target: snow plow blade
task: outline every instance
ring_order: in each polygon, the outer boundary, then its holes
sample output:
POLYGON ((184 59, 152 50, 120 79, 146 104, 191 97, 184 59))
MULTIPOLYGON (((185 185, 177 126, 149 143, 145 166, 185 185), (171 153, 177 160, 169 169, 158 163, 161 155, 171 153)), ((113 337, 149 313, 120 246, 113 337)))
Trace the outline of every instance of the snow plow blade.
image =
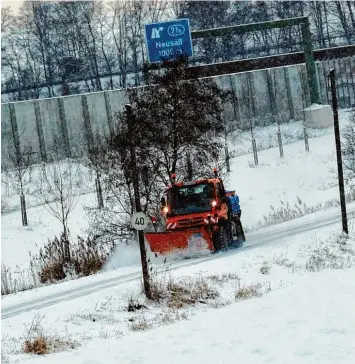
POLYGON ((200 229, 196 228, 198 229, 193 229, 177 231, 159 232, 153 232, 145 233, 145 237, 149 244, 152 252, 158 253, 162 254, 171 252, 177 250, 186 250, 193 246, 197 251, 200 247, 201 250, 206 249, 213 250, 213 244, 210 237, 209 233, 204 229, 200 229))

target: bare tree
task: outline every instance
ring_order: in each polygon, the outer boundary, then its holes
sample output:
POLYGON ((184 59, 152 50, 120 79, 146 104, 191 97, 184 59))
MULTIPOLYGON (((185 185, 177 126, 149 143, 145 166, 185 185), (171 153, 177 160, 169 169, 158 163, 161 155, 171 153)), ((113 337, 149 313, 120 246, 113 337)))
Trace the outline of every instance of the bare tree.
POLYGON ((96 27, 95 18, 95 14, 97 6, 102 6, 102 2, 78 2, 80 9, 81 14, 84 21, 83 21, 82 25, 84 25, 85 31, 85 45, 87 49, 87 53, 91 62, 96 84, 96 90, 102 91, 102 87, 100 75, 99 59, 98 44, 98 33, 96 27))
POLYGON ((111 21, 110 26, 110 31, 114 44, 116 51, 118 66, 118 70, 120 74, 120 86, 125 88, 126 83, 128 68, 128 39, 127 35, 128 29, 128 13, 127 8, 128 6, 126 2, 119 1, 109 2, 109 9, 112 13, 111 21))
POLYGON ((14 17, 11 7, 8 6, 1 9, 1 31, 2 33, 6 31, 10 26, 11 28, 11 22, 13 21, 14 17))
POLYGON ((20 19, 24 28, 28 34, 27 35, 33 39, 32 46, 38 53, 40 57, 49 98, 53 96, 54 73, 52 56, 51 35, 52 22, 51 21, 51 7, 42 2, 34 1, 29 1, 24 3, 20 11, 20 19))
POLYGON ((22 146, 21 139, 21 134, 18 138, 17 131, 13 127, 9 136, 8 160, 11 164, 4 167, 9 177, 15 184, 19 188, 22 220, 22 225, 27 227, 28 223, 25 194, 24 186, 28 183, 26 176, 30 168, 32 161, 33 154, 31 146, 28 145, 22 146))
POLYGON ((355 17, 354 13, 355 9, 355 2, 353 1, 346 1, 350 17, 352 26, 352 31, 354 36, 355 26, 355 17))
POLYGON ((187 155, 195 156, 194 165, 196 174, 200 176, 211 173, 206 161, 216 160, 219 153, 220 142, 206 137, 206 133, 211 132, 222 133, 224 129, 222 111, 225 104, 231 101, 232 92, 220 88, 213 80, 197 78, 193 80, 183 81, 188 65, 187 59, 183 58, 174 62, 167 62, 165 67, 158 75, 153 71, 145 69, 146 82, 152 85, 159 85, 145 88, 138 92, 130 89, 129 100, 137 111, 137 116, 141 122, 140 127, 143 131, 143 137, 148 138, 153 152, 159 159, 168 183, 171 183, 170 173, 180 173, 179 169, 186 164, 187 155))
MULTIPOLYGON (((353 43, 355 34, 355 1, 172 1, 163 0, 137 1, 133 0, 89 1, 57 1, 51 2, 30 0, 24 2, 17 17, 7 8, 2 9, 2 88, 8 91, 10 101, 38 98, 42 96, 54 96, 60 91, 53 86, 57 85, 62 87, 62 94, 96 91, 116 87, 114 80, 117 74, 119 79, 118 86, 124 88, 129 84, 141 85, 143 81, 141 70, 146 58, 146 52, 144 38, 144 24, 174 18, 189 17, 192 29, 202 29, 235 25, 309 15, 315 48, 353 43), (106 85, 103 81, 103 76, 108 74, 109 79, 106 85)), ((300 27, 295 26, 282 29, 269 29, 242 34, 194 40, 195 61, 205 63, 297 51, 302 51, 302 39, 300 27)))
POLYGON ((70 213, 75 209, 79 198, 79 188, 78 179, 80 171, 80 167, 78 163, 69 159, 60 159, 59 153, 55 151, 52 164, 43 164, 43 166, 40 187, 36 194, 37 198, 50 214, 56 218, 62 224, 65 246, 62 247, 63 255, 68 262, 70 260, 69 233, 69 229, 68 225, 70 213))
POLYGON ((108 18, 109 18, 108 14, 102 2, 98 2, 96 6, 95 19, 98 25, 99 31, 99 35, 100 51, 106 66, 106 71, 109 75, 109 88, 114 90, 113 73, 113 69, 117 63, 114 53, 111 46, 112 40, 109 36, 109 31, 108 25, 109 21, 108 18))
POLYGON ((129 9, 128 24, 128 43, 130 51, 131 60, 133 68, 135 79, 135 86, 140 85, 141 79, 140 70, 141 66, 144 62, 144 36, 143 29, 144 19, 146 15, 145 12, 146 9, 143 1, 136 1, 130 0, 126 2, 130 5, 129 9))
POLYGON ((311 1, 309 4, 310 14, 313 20, 317 34, 317 39, 319 47, 326 48, 325 38, 324 33, 324 15, 323 13, 324 7, 322 7, 322 2, 318 1, 311 1))
POLYGON ((88 144, 87 153, 88 157, 87 159, 87 163, 90 169, 92 169, 95 173, 95 188, 97 197, 98 207, 100 209, 104 207, 104 201, 102 188, 101 181, 101 165, 102 161, 101 159, 103 152, 105 149, 104 144, 105 146, 105 141, 97 132, 96 135, 92 135, 88 144))
POLYGON ((349 44, 351 44, 351 38, 352 38, 350 29, 349 28, 348 21, 347 19, 345 9, 344 11, 342 1, 335 1, 336 10, 337 10, 335 14, 337 15, 340 21, 340 23, 343 29, 344 35, 349 44))
POLYGON ((132 169, 130 157, 130 149, 131 143, 136 143, 136 148, 139 178, 139 187, 141 198, 143 212, 150 214, 155 214, 157 207, 156 202, 159 201, 160 186, 156 183, 158 163, 149 159, 149 154, 144 151, 145 149, 143 145, 137 141, 141 135, 137 136, 132 136, 128 129, 128 121, 126 113, 123 113, 116 116, 117 123, 111 132, 110 137, 97 143, 91 149, 89 154, 90 164, 95 170, 96 174, 100 176, 100 185, 102 187, 105 204, 98 208, 87 208, 88 216, 90 223, 90 233, 104 241, 125 237, 131 231, 130 218, 135 211, 135 205, 133 189, 133 182, 132 169))

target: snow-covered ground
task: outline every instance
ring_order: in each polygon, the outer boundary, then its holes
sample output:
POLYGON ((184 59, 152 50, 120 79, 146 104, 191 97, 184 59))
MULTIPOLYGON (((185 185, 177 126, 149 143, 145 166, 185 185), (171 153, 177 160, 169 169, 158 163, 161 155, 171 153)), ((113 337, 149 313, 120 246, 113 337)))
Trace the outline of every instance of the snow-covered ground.
MULTIPOLYGON (((355 298, 355 253, 354 228, 348 241, 339 237, 339 223, 303 233, 276 238, 272 243, 252 249, 245 248, 224 256, 220 255, 211 260, 163 273, 154 280, 173 282, 186 285, 189 281, 205 282, 212 293, 219 294, 216 298, 206 298, 194 305, 179 308, 146 301, 141 293, 141 281, 137 279, 82 297, 66 300, 50 306, 18 314, 2 321, 2 356, 7 362, 88 364, 109 363, 162 363, 169 360, 175 363, 230 363, 241 360, 247 363, 297 363, 301 360, 310 363, 351 363, 355 350, 355 319, 352 304, 355 298), (57 353, 40 357, 23 353, 23 345, 26 339, 36 336, 41 331, 49 343, 55 343, 57 353), (134 312, 127 312, 130 299, 147 307, 134 312), (252 292, 249 300, 245 293, 250 287, 252 292)), ((266 233, 278 232, 279 227, 266 228, 266 233)), ((3 300, 3 306, 8 308, 6 296, 3 300)), ((294 225, 294 221, 282 225, 294 225)), ((310 216, 302 221, 313 220, 310 216)), ((33 292, 23 292, 23 296, 33 292)))
MULTIPOLYGON (((276 147, 278 147, 278 135, 277 137, 278 127, 276 123, 272 125, 263 127, 254 127, 253 132, 257 148, 258 151, 276 147)), ((229 151, 232 156, 239 156, 252 152, 251 132, 244 132, 236 131, 229 134, 227 139, 228 141, 229 151)), ((300 140, 304 140, 304 130, 303 121, 292 121, 292 122, 280 124, 280 129, 282 137, 282 141, 283 145, 291 144, 300 140)), ((305 128, 309 139, 328 135, 333 133, 333 128, 325 128, 321 129, 305 128)), ((342 127, 346 124, 348 109, 339 110, 339 116, 342 127)))
MULTIPOLYGON (((294 143, 284 145, 284 158, 280 158, 278 148, 273 148, 259 151, 258 155, 260 164, 255 168, 252 154, 248 153, 250 148, 248 132, 235 137, 234 148, 242 149, 245 154, 231 160, 231 173, 226 182, 227 189, 235 189, 240 196, 243 224, 247 230, 259 227, 259 223, 264 221, 271 211, 271 205, 275 208, 282 206, 282 202, 288 202, 292 206, 297 203, 299 198, 309 207, 334 199, 338 201, 338 190, 335 184, 336 168, 334 135, 332 128, 312 132, 316 137, 310 139, 310 152, 305 152, 303 140, 297 141, 302 126, 298 123, 293 123, 289 125, 283 125, 283 130, 287 130, 289 135, 294 135, 287 140, 294 143)), ((23 227, 21 223, 21 215, 19 211, 2 215, 2 262, 17 272, 27 268, 29 263, 29 252, 38 253, 38 248, 60 233, 61 227, 58 221, 41 205, 28 210, 29 227, 23 227)), ((85 206, 96 204, 96 195, 92 192, 80 197, 79 202, 69 218, 70 231, 73 237, 77 235, 85 235, 85 230, 88 226, 84 211, 85 206)), ((276 128, 272 126, 256 131, 258 140, 265 140, 275 138, 276 128)), ((93 188, 93 180, 84 176, 85 192, 90 192, 93 188)), ((3 198, 14 208, 19 205, 19 197, 3 198)), ((345 125, 347 121, 347 112, 341 110, 341 126, 345 125)), ((33 183, 28 186, 30 194, 35 191, 36 187, 33 183)), ((36 199, 29 197, 29 202, 36 204, 36 199)))
MULTIPOLYGON (((162 259, 152 259, 152 275, 160 290, 166 293, 168 282, 171 287, 169 296, 158 302, 146 301, 142 293, 138 248, 121 246, 100 274, 2 297, 2 362, 90 364, 107 363, 164 363, 168 360, 174 363, 258 363, 352 363, 355 352, 355 317, 352 303, 355 299, 355 238, 354 221, 355 203, 348 204, 350 234, 348 240, 340 236, 340 207, 320 211, 291 221, 261 229, 259 223, 270 213, 271 205, 276 208, 288 202, 291 206, 300 199, 310 206, 318 205, 320 210, 328 200, 338 199, 338 190, 334 183, 335 158, 334 135, 330 128, 310 138, 310 152, 304 152, 304 141, 299 141, 284 146, 285 157, 281 159, 276 148, 259 151, 259 166, 253 166, 253 154, 242 155, 232 160, 232 172, 226 184, 228 189, 235 189, 240 196, 244 225, 251 230, 247 235, 247 242, 243 248, 218 255, 180 261, 171 256, 165 264, 162 259), (49 346, 46 350, 55 352, 41 357, 24 353, 24 342, 41 334, 49 346), (200 292, 195 304, 186 304, 181 288, 200 292), (133 312, 128 312, 129 302, 145 306, 133 312)), ((29 227, 22 228, 19 211, 2 215, 2 263, 19 270, 26 269, 29 261, 28 251, 34 252, 49 239, 60 232, 60 225, 40 206, 28 209, 29 227)), ((82 234, 87 225, 83 207, 96 202, 94 194, 82 195, 70 221, 71 234, 82 234)), ((342 113, 342 126, 347 121, 342 113)))
MULTIPOLYGON (((29 169, 24 172, 23 182, 24 188, 24 193, 26 197, 26 207, 36 207, 43 204, 39 191, 42 183, 44 188, 48 187, 48 183, 42 182, 44 171, 51 173, 53 168, 60 170, 65 173, 66 170, 72 169, 72 173, 76 183, 75 189, 77 190, 79 194, 93 194, 95 190, 95 180, 94 171, 84 165, 83 161, 78 160, 77 164, 71 160, 72 168, 66 161, 58 162, 51 164, 38 164, 32 165, 29 169)), ((1 180, 2 214, 6 214, 15 211, 20 211, 20 190, 18 184, 17 174, 10 170, 2 171, 1 180)))
MULTIPOLYGON (((123 283, 136 280, 141 274, 140 255, 137 242, 135 246, 120 246, 110 260, 105 268, 100 273, 75 280, 68 280, 59 284, 46 286, 39 289, 29 290, 5 296, 2 302, 2 318, 8 318, 23 312, 49 306, 59 302, 99 292, 106 288, 113 287, 123 283)), ((297 219, 249 233, 247 243, 243 249, 233 250, 222 255, 206 255, 191 257, 187 260, 182 260, 180 252, 164 257, 156 257, 148 251, 150 262, 156 272, 164 272, 168 269, 172 271, 188 266, 196 265, 217 259, 223 259, 231 254, 238 254, 245 250, 251 250, 268 245, 277 241, 286 242, 293 236, 336 224, 340 225, 340 218, 338 209, 325 210, 297 219)), ((349 219, 353 219, 355 215, 355 203, 348 204, 348 213, 349 219)))
MULTIPOLYGON (((29 252, 36 253, 49 239, 53 239, 56 234, 58 237, 62 229, 61 223, 42 206, 28 209, 28 214, 29 226, 23 227, 21 221, 21 213, 18 211, 8 214, 2 216, 2 256, 1 261, 15 270, 20 270, 28 266, 29 262, 29 252)), ((86 214, 83 207, 91 204, 95 198, 94 194, 80 196, 79 202, 72 214, 74 219, 69 219, 69 228, 72 236, 75 237, 78 235, 85 236, 85 230, 88 225, 86 214)))

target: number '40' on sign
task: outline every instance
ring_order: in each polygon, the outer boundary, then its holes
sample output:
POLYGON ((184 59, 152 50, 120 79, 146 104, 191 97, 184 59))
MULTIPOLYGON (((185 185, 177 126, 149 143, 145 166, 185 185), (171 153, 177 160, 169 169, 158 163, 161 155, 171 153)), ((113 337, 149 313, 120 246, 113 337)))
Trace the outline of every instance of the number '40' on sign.
POLYGON ((144 225, 145 221, 143 217, 138 218, 137 216, 135 223, 137 225, 144 225))
POLYGON ((138 213, 133 214, 131 218, 131 224, 134 229, 139 230, 143 230, 147 228, 148 224, 148 218, 145 214, 141 212, 136 212, 138 213))

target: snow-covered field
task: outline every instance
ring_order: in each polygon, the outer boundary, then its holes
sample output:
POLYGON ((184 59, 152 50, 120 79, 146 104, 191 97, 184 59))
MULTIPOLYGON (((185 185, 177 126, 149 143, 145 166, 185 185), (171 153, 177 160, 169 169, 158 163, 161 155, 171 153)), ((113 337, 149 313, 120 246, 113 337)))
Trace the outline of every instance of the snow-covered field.
MULTIPOLYGON (((227 189, 235 189, 240 196, 243 223, 246 229, 250 230, 259 226, 271 212, 271 205, 275 208, 281 207, 283 202, 288 202, 292 206, 297 203, 299 197, 306 205, 311 207, 329 200, 338 199, 338 189, 335 183, 336 174, 335 145, 333 132, 331 128, 313 131, 314 135, 324 135, 309 139, 310 151, 305 153, 304 141, 296 141, 301 128, 301 124, 294 123, 283 126, 293 138, 288 140, 295 142, 284 146, 284 158, 279 157, 278 147, 259 151, 259 166, 253 167, 253 155, 248 153, 250 146, 247 132, 235 137, 234 148, 243 148, 245 154, 231 160, 231 173, 226 182, 227 189)), ((60 233, 61 227, 58 221, 48 213, 44 207, 38 206, 28 210, 29 227, 23 227, 21 223, 21 215, 19 211, 2 215, 2 262, 16 271, 20 271, 28 267, 29 259, 28 252, 37 253, 39 247, 46 243, 48 238, 52 238, 60 233)), ((88 226, 84 211, 85 206, 96 204, 96 194, 88 193, 92 187, 93 179, 84 177, 86 195, 81 196, 76 208, 69 218, 69 225, 72 236, 85 235, 85 230, 88 226)), ((273 126, 256 131, 258 140, 266 140, 276 133, 273 126)), ((4 198, 14 208, 19 205, 19 196, 4 198)), ((345 125, 347 121, 347 112, 341 110, 341 126, 345 125)), ((35 186, 30 184, 28 188, 31 193, 35 190, 35 186)), ((35 205, 37 200, 28 198, 35 205)))
MULTIPOLYGON (((67 167, 69 170, 68 163, 62 162, 54 166, 48 163, 46 168, 42 169, 47 164, 41 165, 32 165, 29 169, 25 171, 23 179, 24 189, 24 193, 26 197, 26 207, 36 207, 43 204, 39 190, 41 186, 41 181, 44 171, 51 172, 50 167, 59 168, 64 172, 67 167)), ((1 176, 1 183, 2 213, 5 214, 15 211, 20 211, 20 189, 19 189, 17 176, 13 171, 5 170, 1 176)), ((77 184, 76 188, 79 194, 93 194, 95 190, 95 180, 94 171, 86 166, 80 161, 72 167, 74 177, 77 184)), ((47 185, 44 181, 43 188, 47 187, 47 185)))
MULTIPOLYGON (((278 147, 278 136, 277 138, 278 127, 276 123, 269 126, 252 128, 258 151, 276 147, 278 147)), ((252 151, 251 132, 242 131, 230 133, 228 136, 228 141, 229 151, 232 156, 239 156, 247 153, 251 153, 252 151)), ((302 121, 293 121, 288 123, 280 124, 280 129, 282 136, 283 145, 290 144, 300 140, 304 140, 304 127, 302 121)), ((333 133, 333 128, 316 129, 306 128, 308 138, 314 138, 319 137, 333 133)), ((344 126, 347 118, 347 109, 339 110, 339 115, 342 126, 344 126)))
MULTIPOLYGON (((248 228, 247 242, 243 248, 223 254, 181 261, 169 258, 166 264, 152 256, 154 281, 165 287, 169 283, 175 293, 161 302, 147 302, 142 295, 138 248, 120 246, 101 274, 2 297, 2 361, 13 363, 62 363, 85 364, 112 363, 164 363, 168 360, 174 363, 268 363, 352 363, 355 355, 355 317, 352 303, 355 299, 355 228, 355 203, 348 204, 350 234, 347 240, 339 236, 341 228, 339 206, 324 210, 327 201, 338 201, 338 189, 335 182, 336 165, 333 129, 317 131, 310 141, 310 152, 304 152, 304 142, 289 139, 290 144, 284 145, 285 158, 280 159, 277 147, 259 151, 259 166, 253 166, 253 154, 245 154, 232 159, 232 172, 226 183, 227 189, 235 189, 240 196, 244 226, 248 228), (299 200, 321 211, 284 223, 260 229, 272 209, 287 204, 299 204, 299 200), (24 342, 42 334, 53 353, 41 357, 23 353, 24 342), (190 288, 200 289, 196 303, 183 305, 176 298, 182 291, 190 288), (128 312, 129 301, 145 306, 133 312, 128 312)), ((2 262, 16 271, 27 269, 29 258, 28 251, 35 253, 47 240, 60 232, 60 225, 41 205, 28 209, 29 227, 21 227, 20 213, 16 211, 2 216, 2 262)), ((72 235, 82 234, 87 226, 84 210, 85 206, 96 202, 94 193, 81 196, 76 209, 69 220, 72 235)), ((240 143, 234 148, 249 148, 248 142, 240 143)), ((346 113, 342 112, 342 127, 346 122, 346 113)), ((298 126, 289 134, 297 135, 298 126)))
MULTIPOLYGON (((18 314, 2 321, 2 357, 9 362, 40 363, 96 364, 101 363, 162 363, 166 361, 192 363, 230 363, 241 360, 248 363, 297 363, 301 360, 306 362, 351 363, 355 350, 355 319, 352 302, 355 298, 354 266, 355 260, 355 245, 353 228, 349 240, 338 238, 339 223, 303 233, 274 239, 273 243, 251 249, 246 248, 228 255, 161 274, 161 280, 186 283, 192 280, 205 282, 219 296, 180 308, 145 301, 141 293, 141 284, 139 278, 80 298, 69 299, 50 306, 18 314), (41 357, 22 353, 22 347, 25 340, 36 334, 36 330, 46 336, 49 343, 54 342, 57 353, 41 357), (127 312, 130 299, 147 307, 133 312, 127 312), (243 293, 252 287, 250 299, 243 293)), ((268 232, 277 231, 277 227, 270 227, 268 232)), ((3 301, 3 306, 7 308, 7 296, 3 301)), ((21 298, 33 292, 23 292, 21 298)), ((294 221, 283 224, 292 225, 294 221)))

